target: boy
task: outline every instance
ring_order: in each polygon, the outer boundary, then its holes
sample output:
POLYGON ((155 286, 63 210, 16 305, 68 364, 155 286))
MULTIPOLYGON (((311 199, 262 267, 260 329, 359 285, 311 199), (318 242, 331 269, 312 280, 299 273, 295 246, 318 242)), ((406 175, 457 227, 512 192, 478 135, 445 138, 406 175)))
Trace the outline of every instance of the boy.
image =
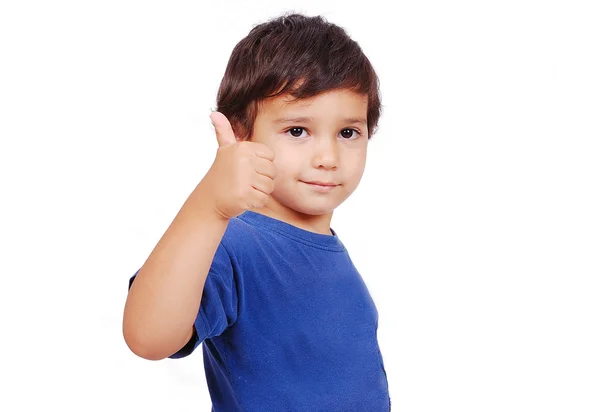
POLYGON ((201 342, 208 388, 215 412, 311 411, 380 412, 391 410, 386 373, 377 340, 377 309, 338 235, 329 227, 333 211, 357 188, 365 167, 368 140, 374 132, 381 110, 377 75, 359 46, 339 27, 321 18, 292 13, 254 27, 234 48, 217 95, 217 111, 210 115, 219 145, 213 165, 198 184, 142 267, 132 276, 123 319, 123 334, 129 348, 137 355, 150 360, 187 357, 201 342))

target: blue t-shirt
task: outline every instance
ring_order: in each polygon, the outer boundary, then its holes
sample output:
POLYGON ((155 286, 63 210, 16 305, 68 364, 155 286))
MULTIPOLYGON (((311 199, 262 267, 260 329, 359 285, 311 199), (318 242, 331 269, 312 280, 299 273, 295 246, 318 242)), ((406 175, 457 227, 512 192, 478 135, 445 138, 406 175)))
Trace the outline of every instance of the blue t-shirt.
POLYGON ((252 211, 247 211, 230 221, 216 252, 204 288, 193 337, 187 345, 169 358, 181 358, 189 355, 202 342, 205 373, 214 412, 304 412, 388 412, 391 407, 387 378, 377 338, 378 312, 365 284, 335 231, 330 235, 318 234, 252 211))

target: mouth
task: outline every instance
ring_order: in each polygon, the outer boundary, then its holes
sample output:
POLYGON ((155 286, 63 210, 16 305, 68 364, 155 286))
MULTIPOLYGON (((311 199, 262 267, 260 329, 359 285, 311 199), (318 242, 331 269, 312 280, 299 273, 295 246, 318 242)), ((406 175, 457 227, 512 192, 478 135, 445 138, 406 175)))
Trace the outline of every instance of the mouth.
POLYGON ((340 185, 335 183, 330 182, 310 181, 301 181, 301 182, 318 191, 322 192, 326 192, 331 190, 340 185))
POLYGON ((311 184, 311 185, 326 186, 324 187, 331 186, 337 186, 338 184, 331 182, 312 181, 301 181, 304 183, 311 184))

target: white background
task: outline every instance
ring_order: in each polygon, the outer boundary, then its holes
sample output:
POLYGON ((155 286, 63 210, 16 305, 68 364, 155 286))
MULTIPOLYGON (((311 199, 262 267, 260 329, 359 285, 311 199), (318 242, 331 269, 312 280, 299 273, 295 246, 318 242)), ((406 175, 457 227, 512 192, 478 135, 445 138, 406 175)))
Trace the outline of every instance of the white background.
POLYGON ((347 246, 379 309, 379 337, 394 411, 600 411, 600 15, 593 1, 367 1, 176 2, 138 1, 11 1, 0 5, 0 209, 1 410, 128 411, 209 411, 210 405, 200 349, 187 359, 150 362, 129 353, 120 330, 128 278, 141 266, 189 194, 212 163, 217 145, 208 117, 231 50, 255 25, 289 10, 322 16, 346 29, 361 46, 379 74, 384 107, 379 130, 370 144, 367 168, 359 189, 336 211, 332 225, 347 246))

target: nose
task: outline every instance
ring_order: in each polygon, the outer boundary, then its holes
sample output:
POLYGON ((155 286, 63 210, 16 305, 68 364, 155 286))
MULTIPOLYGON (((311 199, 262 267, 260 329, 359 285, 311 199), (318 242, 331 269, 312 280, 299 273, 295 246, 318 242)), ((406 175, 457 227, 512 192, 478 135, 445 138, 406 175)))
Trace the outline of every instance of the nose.
POLYGON ((313 159, 313 166, 316 168, 322 167, 326 169, 334 169, 338 167, 339 159, 339 150, 338 143, 336 138, 322 138, 316 139, 317 143, 315 149, 315 153, 313 159))

